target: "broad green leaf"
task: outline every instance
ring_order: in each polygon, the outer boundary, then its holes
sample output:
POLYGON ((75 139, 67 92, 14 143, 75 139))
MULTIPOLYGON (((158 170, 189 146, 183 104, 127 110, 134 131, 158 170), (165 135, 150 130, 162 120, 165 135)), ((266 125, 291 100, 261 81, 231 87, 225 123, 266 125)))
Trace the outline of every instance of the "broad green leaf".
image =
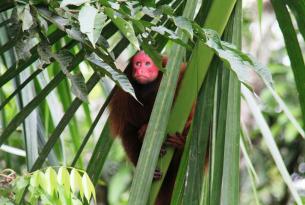
POLYGON ((188 43, 182 41, 180 37, 173 31, 163 26, 153 26, 152 25, 151 30, 156 32, 160 34, 177 43, 185 47, 190 50, 191 50, 191 46, 187 44, 188 43))
POLYGON ((58 53, 54 54, 52 54, 52 57, 59 63, 64 74, 68 76, 70 74, 68 69, 67 68, 71 63, 73 59, 73 55, 67 50, 60 50, 58 53))
POLYGON ((30 7, 28 3, 24 8, 20 16, 22 23, 22 30, 25 31, 29 29, 30 29, 34 22, 33 19, 32 15, 30 11, 30 7))
POLYGON ((91 1, 89 0, 63 0, 60 5, 61 8, 65 7, 69 5, 79 6, 85 3, 89 3, 91 1))
POLYGON ((51 63, 51 59, 53 54, 52 55, 51 47, 44 41, 40 43, 37 47, 37 52, 39 56, 39 62, 40 60, 39 67, 39 68, 43 69, 44 64, 45 65, 49 65, 51 63))
POLYGON ((31 57, 32 56, 30 50, 35 46, 37 42, 34 36, 30 35, 28 36, 24 36, 21 40, 17 41, 15 48, 16 52, 16 53, 18 60, 25 60, 31 57))
POLYGON ((185 31, 189 35, 192 40, 193 38, 193 30, 191 22, 185 18, 181 16, 177 17, 173 17, 174 22, 177 27, 185 31))
POLYGON ((72 61, 73 57, 73 56, 69 51, 65 50, 61 50, 56 54, 51 55, 57 60, 57 61, 60 65, 63 72, 68 78, 71 82, 72 86, 72 91, 74 95, 83 101, 87 101, 88 90, 87 89, 83 75, 79 72, 78 74, 71 74, 68 69, 68 65, 69 67, 72 61))
POLYGON ((53 195, 54 191, 56 191, 57 183, 57 176, 56 172, 52 167, 48 167, 45 173, 45 178, 47 181, 47 193, 51 195, 53 195))
POLYGON ((131 23, 123 19, 120 15, 120 14, 110 8, 105 7, 104 9, 105 13, 112 21, 118 28, 122 33, 130 42, 134 47, 136 50, 140 50, 140 46, 137 38, 134 31, 133 27, 131 23))
POLYGON ((72 192, 75 193, 79 192, 81 197, 82 198, 83 198, 84 192, 82 184, 82 178, 79 173, 76 169, 72 169, 70 174, 70 178, 71 188, 72 192))
POLYGON ((47 37, 48 29, 48 24, 46 20, 39 15, 38 15, 37 19, 36 19, 39 26, 41 30, 41 31, 45 36, 46 37, 47 37))
POLYGON ((65 192, 68 193, 70 192, 70 176, 68 170, 64 167, 60 167, 58 171, 57 178, 59 184, 62 185, 63 185, 64 189, 65 192))
POLYGON ((155 5, 155 0, 143 0, 145 1, 141 1, 144 5, 152 7, 156 6, 155 5))
POLYGON ((126 76, 123 72, 118 69, 115 69, 100 59, 97 55, 93 53, 88 57, 87 58, 88 61, 95 65, 94 67, 96 71, 104 75, 105 74, 109 77, 121 88, 126 92, 130 94, 136 99, 137 99, 133 88, 131 84, 126 76))
POLYGON ((72 93, 77 97, 83 101, 87 102, 88 100, 87 101, 88 90, 85 81, 85 79, 81 72, 77 72, 79 73, 69 76, 70 81, 71 79, 72 87, 72 93))
POLYGON ((88 5, 85 5, 80 11, 79 13, 78 20, 80 24, 80 31, 85 34, 86 34, 90 42, 92 43, 93 47, 95 47, 95 45, 99 37, 106 20, 107 16, 102 13, 98 13, 98 10, 92 6, 88 5))
POLYGON ((174 12, 173 8, 169 5, 161 5, 158 9, 163 13, 169 15, 173 15, 174 13, 174 12))
POLYGON ((254 59, 243 53, 233 45, 226 42, 221 41, 218 35, 215 31, 208 29, 203 29, 206 37, 206 45, 213 49, 216 53, 224 62, 228 64, 235 73, 240 81, 248 85, 250 81, 250 69, 252 69, 263 79, 265 83, 271 85, 272 83, 272 77, 270 72, 268 69, 257 62, 254 59))
POLYGON ((155 9, 151 7, 145 7, 147 6, 143 7, 141 11, 143 12, 143 14, 147 15, 153 18, 157 18, 157 19, 161 17, 162 13, 158 10, 155 9))

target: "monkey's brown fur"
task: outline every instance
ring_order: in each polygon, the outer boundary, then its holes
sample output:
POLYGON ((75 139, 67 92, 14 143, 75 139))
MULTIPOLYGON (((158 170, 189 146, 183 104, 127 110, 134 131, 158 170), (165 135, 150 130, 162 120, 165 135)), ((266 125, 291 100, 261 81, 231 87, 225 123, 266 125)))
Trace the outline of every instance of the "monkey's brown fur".
MULTIPOLYGON (((122 140, 123 146, 129 158, 134 165, 136 165, 140 152, 147 125, 150 117, 153 106, 158 90, 162 76, 162 72, 160 70, 156 80, 148 84, 139 84, 132 76, 132 67, 130 63, 125 71, 125 73, 133 86, 138 99, 143 105, 138 102, 130 95, 117 87, 116 88, 110 104, 110 119, 111 129, 113 136, 120 136, 122 140)), ((165 178, 156 202, 157 205, 169 205, 172 191, 179 165, 180 160, 182 153, 182 149, 176 151, 165 178)), ((193 110, 181 137, 185 138, 190 126, 193 114, 193 110)), ((178 87, 185 71, 186 65, 182 64, 179 78, 178 87)), ((167 62, 167 58, 163 56, 163 66, 165 66, 167 62)))

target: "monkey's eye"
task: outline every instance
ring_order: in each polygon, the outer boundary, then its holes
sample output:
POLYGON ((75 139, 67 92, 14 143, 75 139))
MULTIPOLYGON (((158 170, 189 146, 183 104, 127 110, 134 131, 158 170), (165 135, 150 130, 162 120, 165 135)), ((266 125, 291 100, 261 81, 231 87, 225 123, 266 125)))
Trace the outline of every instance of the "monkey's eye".
POLYGON ((141 66, 141 64, 138 60, 136 63, 136 66, 141 66))
POLYGON ((147 67, 151 65, 152 64, 148 61, 146 62, 145 63, 145 64, 147 67))

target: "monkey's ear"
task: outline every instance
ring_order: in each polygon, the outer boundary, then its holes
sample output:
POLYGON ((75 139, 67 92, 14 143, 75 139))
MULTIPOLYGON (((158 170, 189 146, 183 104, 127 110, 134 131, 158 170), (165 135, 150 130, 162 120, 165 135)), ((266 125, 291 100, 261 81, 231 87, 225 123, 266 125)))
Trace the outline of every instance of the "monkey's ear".
POLYGON ((166 67, 168 61, 168 57, 166 56, 162 56, 162 67, 166 67))

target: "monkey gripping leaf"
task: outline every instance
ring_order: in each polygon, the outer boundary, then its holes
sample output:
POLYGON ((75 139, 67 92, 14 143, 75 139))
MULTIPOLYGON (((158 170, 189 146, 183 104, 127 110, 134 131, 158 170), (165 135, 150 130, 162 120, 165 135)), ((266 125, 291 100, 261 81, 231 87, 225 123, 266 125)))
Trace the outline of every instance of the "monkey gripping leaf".
POLYGON ((86 35, 94 47, 96 43, 99 38, 101 32, 107 18, 103 13, 99 13, 97 9, 89 5, 85 5, 80 11, 79 13, 78 20, 80 24, 80 31, 86 35))

